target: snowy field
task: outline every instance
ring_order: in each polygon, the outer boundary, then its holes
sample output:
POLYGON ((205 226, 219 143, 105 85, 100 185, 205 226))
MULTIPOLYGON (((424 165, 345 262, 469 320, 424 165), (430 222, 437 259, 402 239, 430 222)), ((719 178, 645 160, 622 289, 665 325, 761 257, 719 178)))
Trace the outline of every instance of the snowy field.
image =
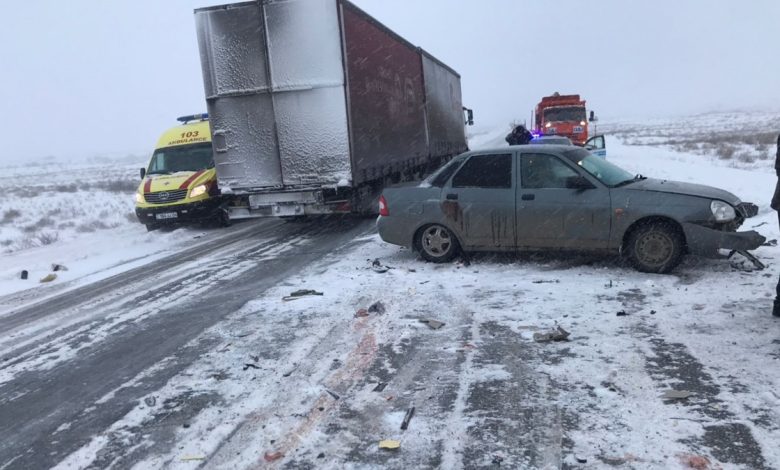
POLYGON ((152 260, 156 256, 183 248, 194 239, 218 235, 219 231, 197 227, 148 233, 135 217, 133 196, 139 183, 139 169, 148 163, 142 158, 123 157, 117 165, 107 159, 94 159, 89 162, 66 162, 55 160, 42 160, 27 166, 12 166, 5 169, 9 174, 5 180, 4 195, 0 200, 0 268, 0 312, 5 306, 1 296, 32 288, 36 299, 63 289, 99 279, 101 275, 109 275, 152 260), (43 285, 38 281, 50 274, 56 274, 56 279, 43 285), (68 271, 51 271, 54 264, 63 265, 68 271), (29 272, 29 280, 22 280, 19 275, 23 269, 29 272))
MULTIPOLYGON (((469 263, 428 264, 410 251, 385 244, 370 231, 347 246, 269 290, 191 342, 191 347, 210 345, 207 352, 60 464, 60 468, 128 466, 127 456, 137 456, 134 468, 354 468, 566 468, 731 469, 780 468, 780 321, 771 317, 771 302, 779 272, 780 246, 764 246, 754 252, 769 267, 761 272, 733 268, 728 261, 689 258, 671 275, 640 274, 614 258, 477 255, 469 263), (160 423, 176 413, 186 416, 186 426, 176 428, 174 441, 154 437, 160 423), (559 326, 572 334, 566 343, 537 343, 532 336, 559 326), (297 289, 314 289, 325 294, 287 302, 281 299, 297 289), (377 447, 380 439, 400 440, 400 449, 386 452, 377 447), (686 399, 663 399, 669 389, 691 393, 686 399), (407 431, 398 427, 411 406, 416 409, 407 431), (392 269, 380 273, 371 268, 374 258, 392 269), (445 324, 436 330, 418 320, 432 318, 445 324), (378 302, 382 308, 356 317, 356 312, 378 302)), ((0 217, 14 209, 20 213, 0 225, 0 242, 5 243, 0 276, 0 295, 31 286, 55 261, 71 268, 46 288, 110 269, 119 270, 182 248, 194 238, 219 237, 219 230, 184 229, 150 234, 132 218, 132 191, 98 187, 98 181, 137 181, 136 167, 111 168, 107 166, 19 169, 12 179, 12 196, 0 202, 0 217), (16 272, 28 266, 34 274, 26 284, 16 279, 16 272), (58 233, 50 243, 34 242, 40 233, 58 233), (85 172, 74 190, 56 190, 85 172)), ((780 133, 780 114, 743 114, 605 124, 609 160, 636 174, 719 186, 759 206, 759 215, 747 221, 742 230, 756 229, 770 240, 780 238, 776 213, 768 207, 776 181, 763 136, 755 143, 742 143, 729 159, 707 145, 745 129, 759 136, 780 133)), ((504 145, 505 128, 474 135, 473 148, 504 145)), ((34 360, 5 370, 3 382, 18 373, 53 367, 52 362, 34 360)), ((110 396, 141 383, 152 369, 132 378, 110 396)))

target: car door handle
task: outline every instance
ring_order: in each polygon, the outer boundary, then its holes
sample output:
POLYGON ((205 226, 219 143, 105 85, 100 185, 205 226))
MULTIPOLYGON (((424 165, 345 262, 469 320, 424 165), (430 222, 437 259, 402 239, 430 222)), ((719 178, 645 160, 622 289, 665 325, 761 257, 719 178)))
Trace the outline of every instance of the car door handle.
POLYGON ((535 199, 535 195, 533 194, 523 194, 521 197, 522 200, 533 200, 535 199))
POLYGON ((450 193, 446 195, 446 199, 449 200, 458 200, 458 194, 452 193, 450 193))

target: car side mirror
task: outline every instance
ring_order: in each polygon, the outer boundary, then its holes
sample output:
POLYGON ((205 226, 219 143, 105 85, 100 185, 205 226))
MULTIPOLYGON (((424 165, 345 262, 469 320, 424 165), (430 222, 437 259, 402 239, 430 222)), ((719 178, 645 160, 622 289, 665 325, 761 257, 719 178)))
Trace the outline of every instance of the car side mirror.
POLYGON ((566 178, 566 188, 571 189, 583 190, 590 189, 594 189, 595 187, 592 183, 582 176, 572 176, 566 178))
POLYGON ((144 179, 146 174, 146 170, 145 168, 141 168, 140 171, 140 177, 142 180, 144 179))

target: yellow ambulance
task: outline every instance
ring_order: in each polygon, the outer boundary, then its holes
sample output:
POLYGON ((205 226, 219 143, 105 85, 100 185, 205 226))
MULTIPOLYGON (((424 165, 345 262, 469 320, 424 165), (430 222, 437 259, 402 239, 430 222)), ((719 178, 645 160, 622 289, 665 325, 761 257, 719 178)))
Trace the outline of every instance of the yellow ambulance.
POLYGON ((142 168, 140 172, 142 181, 135 196, 135 210, 138 220, 151 231, 162 226, 193 222, 215 222, 225 226, 229 224, 228 215, 218 188, 214 163, 208 114, 197 114, 178 118, 182 124, 166 131, 160 138, 147 168, 142 168))

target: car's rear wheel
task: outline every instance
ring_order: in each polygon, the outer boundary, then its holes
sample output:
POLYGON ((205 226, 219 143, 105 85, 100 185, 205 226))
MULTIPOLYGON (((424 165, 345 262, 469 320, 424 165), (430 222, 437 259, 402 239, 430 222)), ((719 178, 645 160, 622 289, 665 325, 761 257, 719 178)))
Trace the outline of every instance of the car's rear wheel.
POLYGON ((460 249, 458 242, 454 234, 447 228, 438 224, 433 224, 422 228, 418 231, 416 243, 422 257, 428 261, 439 263, 450 261, 456 256, 460 249))
POLYGON ((684 239, 678 228, 668 222, 659 221, 641 225, 632 231, 627 240, 627 255, 634 267, 641 272, 656 273, 667 273, 674 269, 681 261, 684 254, 684 239))

